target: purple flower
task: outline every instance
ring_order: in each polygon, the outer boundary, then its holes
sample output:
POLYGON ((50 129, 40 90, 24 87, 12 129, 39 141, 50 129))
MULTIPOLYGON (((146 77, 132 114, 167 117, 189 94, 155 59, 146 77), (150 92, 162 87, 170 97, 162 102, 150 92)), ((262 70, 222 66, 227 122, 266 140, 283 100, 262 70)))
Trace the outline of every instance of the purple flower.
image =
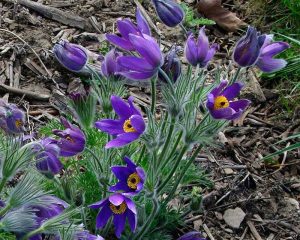
POLYGON ((153 0, 153 3, 158 16, 162 22, 166 25, 170 27, 174 27, 182 22, 184 18, 184 12, 180 5, 174 1, 172 0, 153 0))
POLYGON ((38 151, 38 155, 36 157, 36 162, 37 160, 36 166, 39 171, 43 173, 47 176, 52 176, 59 173, 63 167, 63 166, 60 160, 59 161, 60 149, 56 140, 48 137, 41 140, 34 147, 34 151, 38 151))
POLYGON ((106 55, 103 62, 102 63, 101 67, 102 71, 102 73, 105 77, 109 77, 113 76, 118 72, 120 71, 120 68, 117 63, 117 58, 123 55, 122 54, 122 53, 117 52, 115 49, 111 49, 106 55))
POLYGON ((130 34, 141 36, 146 35, 151 35, 151 32, 149 26, 147 22, 141 13, 139 9, 137 9, 136 14, 137 26, 129 19, 118 20, 117 23, 117 27, 121 35, 121 37, 117 35, 113 34, 106 34, 106 38, 110 43, 115 45, 125 50, 131 51, 135 50, 135 47, 131 42, 129 38, 130 34))
POLYGON ((271 35, 266 35, 265 40, 261 49, 259 57, 255 65, 262 71, 268 73, 274 72, 279 70, 283 68, 287 65, 287 62, 283 59, 274 59, 273 57, 289 48, 290 47, 288 43, 284 42, 272 42, 273 36, 271 35))
POLYGON ((133 97, 129 97, 128 104, 123 100, 119 97, 113 95, 111 98, 111 103, 113 108, 119 117, 120 118, 116 120, 108 119, 100 120, 95 123, 95 127, 106 133, 116 136, 116 138, 110 141, 106 144, 105 148, 112 148, 121 147, 130 143, 138 139, 145 129, 145 123, 141 114, 136 108, 133 103, 133 97))
POLYGON ((115 228, 115 234, 119 239, 125 227, 126 219, 127 218, 132 232, 134 232, 136 228, 137 224, 137 212, 135 204, 131 199, 119 193, 115 193, 107 198, 91 205, 89 207, 93 209, 97 209, 102 208, 99 212, 96 219, 96 228, 103 228, 112 215, 115 228))
POLYGON ((77 232, 75 235, 75 239, 73 240, 103 240, 105 239, 100 236, 96 236, 91 234, 87 231, 80 231, 82 232, 77 232))
POLYGON ((2 128, 6 133, 11 134, 19 134, 23 132, 24 131, 25 115, 23 111, 18 108, 15 104, 9 104, 2 100, 0 103, 0 128, 2 128))
POLYGON ((83 69, 86 65, 88 61, 88 54, 87 50, 83 47, 79 45, 70 43, 69 42, 65 40, 61 40, 60 42, 54 45, 53 50, 54 55, 61 65, 71 71, 78 72, 82 71, 83 69))
POLYGON ((119 191, 124 191, 124 195, 134 195, 141 191, 144 185, 145 178, 145 174, 144 170, 140 167, 138 167, 134 164, 130 158, 126 157, 124 159, 125 163, 126 161, 127 166, 115 166, 111 167, 111 169, 115 176, 118 178, 119 182, 115 185, 111 187, 110 186, 110 191, 114 192, 119 191))
POLYGON ((259 68, 264 72, 268 72, 268 73, 272 72, 277 71, 285 67, 287 63, 284 59, 274 59, 273 57, 280 53, 289 48, 289 44, 284 42, 272 42, 273 35, 260 35, 255 28, 249 27, 246 35, 240 39, 236 46, 234 50, 233 57, 235 61, 238 65, 242 67, 246 67, 255 65, 259 68))
POLYGON ((206 67, 208 63, 213 57, 214 56, 216 51, 220 48, 218 44, 214 44, 210 46, 209 47, 209 42, 208 38, 205 33, 205 26, 200 29, 199 34, 197 41, 195 41, 193 34, 190 34, 187 40, 185 47, 185 55, 188 61, 192 66, 196 66, 199 64, 200 67, 206 67))
POLYGON ((64 126, 67 129, 63 130, 53 130, 54 134, 60 137, 60 138, 57 142, 57 143, 61 150, 60 155, 60 156, 67 157, 74 156, 80 153, 84 150, 85 146, 85 142, 86 142, 84 133, 77 127, 68 122, 65 118, 61 117, 61 122, 64 126))
MULTIPOLYGON (((176 82, 179 77, 180 77, 181 73, 181 62, 177 55, 176 50, 177 52, 176 46, 173 46, 169 52, 165 55, 164 62, 163 66, 161 67, 164 72, 174 81, 172 82, 176 82)), ((158 76, 161 81, 166 82, 168 82, 167 81, 161 73, 159 73, 158 76)))
POLYGON ((206 240, 206 238, 204 238, 200 232, 192 231, 194 232, 190 232, 185 234, 176 240, 206 240))
POLYGON ((234 100, 237 96, 243 87, 242 83, 237 82, 229 86, 228 85, 228 81, 223 80, 218 87, 214 88, 207 97, 208 99, 207 103, 207 107, 209 111, 213 118, 218 119, 234 120, 240 117, 244 110, 248 107, 251 102, 246 99, 234 100))
POLYGON ((132 56, 122 56, 117 59, 117 64, 121 67, 121 71, 117 73, 129 79, 143 80, 150 78, 157 74, 159 68, 163 63, 163 59, 161 51, 159 46, 155 40, 151 37, 147 35, 143 35, 143 37, 131 34, 129 34, 129 40, 134 48, 140 55, 140 57, 132 56))

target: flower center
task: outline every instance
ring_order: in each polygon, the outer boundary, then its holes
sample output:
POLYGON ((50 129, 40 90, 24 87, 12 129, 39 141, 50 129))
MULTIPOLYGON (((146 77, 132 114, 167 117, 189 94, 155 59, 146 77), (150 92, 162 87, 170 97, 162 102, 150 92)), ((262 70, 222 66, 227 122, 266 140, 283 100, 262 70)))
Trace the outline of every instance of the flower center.
POLYGON ((23 126, 23 121, 19 119, 15 121, 15 124, 17 128, 19 128, 23 126))
POLYGON ((138 174, 135 172, 136 173, 132 173, 131 176, 130 174, 127 180, 127 184, 129 188, 136 190, 137 189, 137 185, 139 184, 141 180, 138 174))
POLYGON ((229 103, 228 99, 224 96, 219 96, 215 98, 214 107, 215 110, 222 109, 220 108, 225 108, 229 107, 229 103))
POLYGON ((74 141, 70 136, 66 136, 68 137, 64 138, 70 142, 74 143, 74 141))
POLYGON ((136 131, 132 125, 130 119, 129 119, 125 121, 123 127, 124 132, 128 133, 131 132, 136 132, 136 131))
POLYGON ((110 206, 111 211, 115 214, 122 214, 126 211, 127 207, 126 203, 123 201, 119 206, 115 206, 115 205, 111 203, 110 206))

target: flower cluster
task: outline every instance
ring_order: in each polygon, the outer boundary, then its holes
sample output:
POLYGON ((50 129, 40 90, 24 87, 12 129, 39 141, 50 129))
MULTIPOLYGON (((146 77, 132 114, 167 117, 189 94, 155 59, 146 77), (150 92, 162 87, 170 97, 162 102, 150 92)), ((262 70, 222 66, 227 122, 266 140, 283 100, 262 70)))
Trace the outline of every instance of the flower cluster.
POLYGON ((135 204, 129 197, 135 195, 141 191, 144 185, 145 177, 145 173, 143 169, 135 165, 132 160, 125 156, 124 160, 128 166, 113 166, 111 169, 115 176, 118 178, 119 182, 115 185, 110 187, 110 191, 115 192, 107 198, 88 206, 93 209, 97 209, 101 208, 97 216, 96 223, 96 228, 103 228, 112 216, 115 227, 115 234, 119 239, 125 227, 126 219, 128 219, 129 225, 132 232, 134 232, 137 226, 137 212, 135 204))

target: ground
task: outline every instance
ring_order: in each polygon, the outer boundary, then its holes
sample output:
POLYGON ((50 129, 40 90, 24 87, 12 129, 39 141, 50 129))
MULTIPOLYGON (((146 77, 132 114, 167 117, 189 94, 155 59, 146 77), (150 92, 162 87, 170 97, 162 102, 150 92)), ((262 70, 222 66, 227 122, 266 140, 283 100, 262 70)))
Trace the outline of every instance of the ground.
MULTIPOLYGON (((248 88, 252 90, 243 92, 253 101, 252 106, 240 120, 233 123, 219 134, 217 145, 210 149, 210 154, 203 153, 197 160, 209 175, 214 183, 214 187, 203 190, 205 197, 203 203, 203 210, 201 214, 190 214, 187 218, 188 228, 203 231, 211 239, 300 239, 300 210, 299 206, 300 196, 300 168, 299 164, 300 152, 286 152, 266 162, 261 159, 268 154, 277 150, 273 144, 300 130, 299 112, 287 113, 280 100, 279 89, 274 88, 274 84, 260 79, 256 69, 246 76, 249 81, 248 88)), ((135 4, 130 1, 110 1, 106 0, 74 1, 39 0, 38 2, 92 20, 93 24, 81 28, 68 26, 41 15, 34 10, 26 8, 23 4, 15 4, 7 0, 0 2, 0 28, 5 30, 0 31, 0 91, 2 95, 9 92, 9 98, 27 111, 29 130, 33 132, 50 119, 57 117, 63 106, 61 101, 69 90, 77 87, 80 82, 78 76, 63 69, 54 58, 50 48, 61 39, 67 39, 72 42, 81 44, 94 52, 107 50, 104 33, 112 31, 117 18, 124 17, 134 17, 135 4), (31 93, 24 97, 24 90, 31 93)), ((208 68, 213 70, 217 66, 232 65, 230 73, 236 71, 228 54, 242 33, 228 33, 216 26, 209 26, 208 30, 210 39, 220 43, 221 49, 215 61, 208 68)), ((264 17, 260 7, 256 7, 255 13, 251 8, 254 1, 225 1, 224 6, 237 14, 240 19, 249 24, 259 25, 259 19, 264 17)), ((154 21, 163 33, 162 43, 166 49, 175 43, 183 45, 184 39, 179 28, 170 29, 154 21)), ((136 97, 138 105, 149 105, 149 89, 143 89, 127 86, 136 97)), ((155 12, 145 3, 145 7, 153 17, 155 12)), ((268 31, 271 25, 260 26, 261 31, 268 31)), ((279 148, 292 144, 293 140, 282 143, 279 148)), ((194 1, 187 1, 191 7, 195 7, 194 1)))

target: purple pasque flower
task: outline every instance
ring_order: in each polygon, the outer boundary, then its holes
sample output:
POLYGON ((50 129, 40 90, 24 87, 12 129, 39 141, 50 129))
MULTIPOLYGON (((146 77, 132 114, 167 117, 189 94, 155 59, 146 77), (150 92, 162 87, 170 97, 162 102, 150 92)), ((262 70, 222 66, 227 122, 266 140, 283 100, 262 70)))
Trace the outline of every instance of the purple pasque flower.
POLYGON ((107 198, 88 206, 93 209, 97 209, 101 208, 97 216, 96 221, 96 228, 103 228, 111 217, 113 217, 113 221, 115 228, 115 234, 119 239, 125 227, 126 220, 127 218, 132 232, 134 232, 136 228, 137 224, 137 212, 135 204, 131 199, 119 193, 114 193, 107 198))
POLYGON ((239 82, 234 83, 228 87, 228 81, 223 80, 218 87, 214 88, 207 97, 207 107, 209 111, 213 118, 218 119, 234 120, 240 117, 244 110, 248 107, 251 102, 246 99, 234 100, 240 92, 244 85, 239 82))
POLYGON ((249 26, 246 35, 244 36, 240 39, 235 47, 233 54, 233 58, 234 60, 239 66, 244 67, 248 67, 254 65, 257 61, 260 54, 261 48, 263 44, 265 39, 265 35, 260 35, 254 27, 249 26))
POLYGON ((137 52, 139 53, 140 57, 132 56, 124 56, 118 57, 117 62, 121 69, 118 73, 119 74, 127 78, 137 80, 144 80, 152 77, 156 75, 158 71, 159 67, 161 67, 163 63, 163 57, 158 44, 155 39, 150 36, 146 35, 140 36, 129 34, 129 40, 134 47, 137 52))
POLYGON ((271 73, 280 70, 286 66, 287 65, 287 61, 283 59, 276 59, 273 57, 284 51, 290 47, 288 43, 280 41, 276 42, 272 42, 273 36, 274 35, 266 35, 264 39, 265 39, 263 44, 261 48, 259 57, 256 63, 255 64, 260 70, 267 73, 271 73))
MULTIPOLYGON (((162 69, 170 78, 175 83, 180 76, 181 74, 181 68, 182 70, 181 62, 177 55, 177 47, 173 45, 169 52, 165 55, 164 59, 164 63, 162 67, 161 66, 162 69)), ((167 82, 167 78, 166 80, 163 75, 159 72, 158 75, 159 79, 164 82, 167 82)))
POLYGON ((201 233, 196 231, 192 231, 192 232, 187 233, 182 236, 176 240, 206 240, 201 233))
POLYGON ((140 8, 137 8, 136 13, 136 17, 137 25, 134 24, 130 19, 126 19, 118 20, 117 23, 117 27, 121 36, 121 37, 117 35, 113 34, 106 34, 106 38, 110 43, 115 45, 118 47, 128 51, 134 51, 135 47, 132 43, 129 38, 130 34, 141 36, 146 35, 151 35, 150 27, 139 9, 140 8))
POLYGON ((69 42, 65 40, 61 40, 59 43, 55 44, 53 48, 53 52, 55 57, 60 63, 63 66, 69 70, 74 72, 78 72, 82 71, 88 62, 88 54, 87 50, 83 47, 79 45, 70 43, 69 42))
POLYGON ((192 66, 196 66, 198 65, 203 68, 207 66, 208 62, 214 57, 216 51, 220 49, 218 44, 212 44, 210 47, 208 38, 205 33, 205 26, 204 26, 199 30, 199 35, 197 41, 195 39, 193 35, 194 34, 190 34, 187 40, 185 47, 185 54, 186 58, 188 61, 192 66))
POLYGON ((84 230, 84 231, 77 232, 75 235, 75 236, 74 240, 103 240, 105 239, 100 236, 99 235, 97 236, 90 234, 89 232, 84 230))
POLYGON ((60 139, 56 141, 61 151, 60 152, 60 156, 67 157, 69 157, 74 156, 80 153, 84 150, 86 141, 84 133, 76 126, 71 124, 65 118, 61 117, 61 122, 64 126, 67 129, 63 130, 53 130, 53 132, 56 136, 60 137, 60 139))
POLYGON ((111 103, 114 110, 120 118, 116 120, 110 119, 104 119, 96 122, 95 127, 108 134, 116 136, 116 138, 110 141, 106 144, 105 148, 114 148, 121 147, 130 143, 138 139, 142 135, 145 130, 145 123, 143 118, 139 110, 134 106, 133 101, 133 97, 129 97, 127 104, 122 98, 114 95, 111 98, 111 103))
POLYGON ((101 65, 102 73, 105 77, 111 77, 115 75, 116 75, 116 73, 120 71, 120 68, 118 64, 117 63, 117 58, 123 55, 122 53, 118 52, 114 49, 112 49, 106 54, 104 60, 101 65))
POLYGON ((0 128, 2 128, 6 133, 11 134, 19 134, 23 132, 24 130, 25 119, 25 115, 23 111, 16 106, 15 104, 11 104, 6 102, 2 99, 0 102, 0 128))
POLYGON ((59 159, 60 151, 60 149, 58 145, 56 140, 49 137, 48 137, 39 141, 34 147, 34 151, 38 152, 37 156, 36 157, 36 166, 39 171, 47 176, 52 176, 59 173, 62 169, 63 165, 59 159))
POLYGON ((119 191, 123 191, 125 196, 126 195, 134 195, 141 191, 143 188, 146 175, 143 169, 134 164, 132 160, 128 157, 124 157, 124 161, 126 162, 127 166, 115 166, 111 167, 111 169, 114 175, 118 178, 119 182, 115 185, 111 187, 110 186, 110 191, 115 192, 119 191))
POLYGON ((184 18, 184 12, 180 5, 173 0, 152 0, 153 3, 158 16, 162 22, 166 25, 170 27, 174 27, 182 22, 184 18))

